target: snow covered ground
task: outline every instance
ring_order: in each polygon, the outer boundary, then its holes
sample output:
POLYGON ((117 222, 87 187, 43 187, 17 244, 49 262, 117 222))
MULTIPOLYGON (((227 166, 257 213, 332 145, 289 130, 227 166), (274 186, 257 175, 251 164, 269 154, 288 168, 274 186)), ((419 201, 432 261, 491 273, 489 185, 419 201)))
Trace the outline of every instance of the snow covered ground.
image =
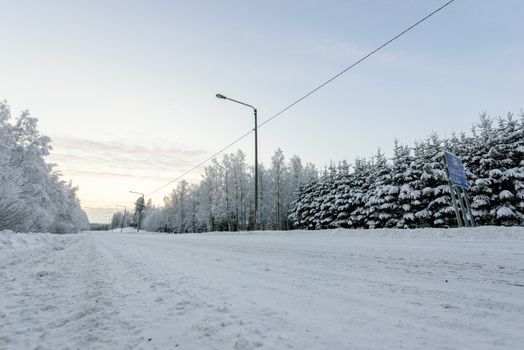
POLYGON ((386 230, 354 231, 350 230, 169 235, 106 232, 65 235, 0 233, 0 349, 377 349, 521 349, 524 341, 524 228, 477 228, 454 230, 427 229, 406 231, 386 230))

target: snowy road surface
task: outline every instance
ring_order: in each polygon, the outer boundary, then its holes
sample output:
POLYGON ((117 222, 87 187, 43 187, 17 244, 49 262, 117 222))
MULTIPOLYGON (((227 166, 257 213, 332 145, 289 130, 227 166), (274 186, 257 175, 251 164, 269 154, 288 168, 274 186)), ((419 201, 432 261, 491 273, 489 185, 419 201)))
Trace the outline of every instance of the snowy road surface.
POLYGON ((368 231, 333 231, 237 234, 165 235, 144 234, 88 233, 76 235, 36 235, 34 239, 25 234, 0 233, 0 349, 354 349, 522 349, 524 342, 524 228, 485 228, 476 230, 368 231))

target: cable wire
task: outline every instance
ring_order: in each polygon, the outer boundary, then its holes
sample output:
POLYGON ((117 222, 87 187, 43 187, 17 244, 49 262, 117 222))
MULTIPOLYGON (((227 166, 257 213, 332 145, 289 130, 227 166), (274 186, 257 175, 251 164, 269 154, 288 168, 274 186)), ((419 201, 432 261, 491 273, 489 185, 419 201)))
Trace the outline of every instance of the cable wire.
POLYGON ((451 0, 446 3, 421 19, 403 31, 381 45, 358 60, 331 78, 315 88, 298 99, 277 113, 261 123, 259 126, 260 127, 282 114, 314 93, 330 83, 360 63, 368 58, 388 45, 429 18, 449 5, 456 0, 451 0))
POLYGON ((176 178, 167 183, 146 195, 148 197, 169 185, 179 180, 194 170, 211 160, 247 136, 253 132, 253 130, 250 130, 250 131, 246 133, 239 137, 229 144, 221 149, 217 151, 207 158, 198 163, 194 166, 176 178))
MULTIPOLYGON (((348 71, 393 42, 425 21, 455 1, 456 0, 450 0, 398 34, 393 37, 376 48, 326 81, 316 87, 278 112, 262 122, 257 126, 260 128, 272 120, 281 115, 322 88, 341 76, 348 71)), ((232 142, 219 150, 204 160, 200 162, 179 176, 148 194, 146 195, 149 196, 155 193, 169 185, 179 180, 191 172, 214 158, 226 150, 252 133, 254 130, 252 129, 236 139, 232 142)))

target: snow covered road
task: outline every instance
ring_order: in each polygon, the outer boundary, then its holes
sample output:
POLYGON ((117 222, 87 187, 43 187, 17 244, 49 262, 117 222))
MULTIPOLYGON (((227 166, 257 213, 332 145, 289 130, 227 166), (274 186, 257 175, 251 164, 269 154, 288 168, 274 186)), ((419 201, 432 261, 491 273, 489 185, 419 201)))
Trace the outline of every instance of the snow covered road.
POLYGON ((524 228, 482 228, 473 230, 360 231, 342 230, 307 232, 178 235, 99 233, 86 233, 78 235, 42 235, 42 239, 16 245, 19 236, 12 234, 0 242, 0 349, 355 349, 495 349, 518 349, 524 342, 524 228))

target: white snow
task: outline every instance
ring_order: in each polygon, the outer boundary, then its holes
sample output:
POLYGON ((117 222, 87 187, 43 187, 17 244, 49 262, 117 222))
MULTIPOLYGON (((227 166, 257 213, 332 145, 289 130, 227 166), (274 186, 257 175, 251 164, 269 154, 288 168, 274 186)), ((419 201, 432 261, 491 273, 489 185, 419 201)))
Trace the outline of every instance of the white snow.
POLYGON ((514 197, 514 196, 511 192, 507 190, 503 190, 499 195, 499 197, 501 200, 510 199, 514 197))
POLYGON ((524 342, 524 228, 483 227, 472 229, 374 230, 347 230, 170 235, 105 232, 65 235, 0 233, 0 349, 311 349, 518 349, 524 342))
POLYGON ((496 217, 499 218, 510 217, 514 217, 515 215, 515 214, 512 209, 505 206, 501 206, 503 207, 498 208, 496 212, 496 217))

